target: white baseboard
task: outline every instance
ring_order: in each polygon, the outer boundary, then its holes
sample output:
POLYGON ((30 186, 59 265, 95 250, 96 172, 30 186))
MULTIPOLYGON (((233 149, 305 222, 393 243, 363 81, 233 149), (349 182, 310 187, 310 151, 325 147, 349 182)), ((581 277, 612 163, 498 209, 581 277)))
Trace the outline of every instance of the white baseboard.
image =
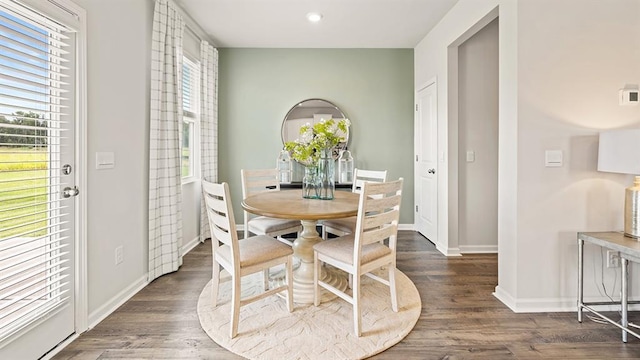
POLYGON ((498 246, 496 245, 459 245, 460 253, 464 254, 481 253, 498 253, 498 246))
MULTIPOLYGON (((516 299, 506 292, 497 286, 493 295, 506 305, 515 313, 528 313, 551 312, 577 312, 577 298, 534 298, 516 299)), ((620 311, 620 305, 597 305, 592 307, 598 310, 605 311, 620 311)), ((607 298, 585 298, 584 302, 597 302, 610 301, 607 298)), ((640 310, 640 304, 630 304, 628 310, 640 310)), ((631 299, 628 301, 634 301, 637 299, 631 299)))
POLYGON ((147 278, 149 277, 146 274, 117 294, 103 305, 88 315, 88 323, 89 325, 87 330, 91 329, 112 313, 119 307, 141 290, 148 284, 147 278))
POLYGON ((513 311, 516 312, 515 299, 508 293, 498 286, 497 285, 493 294, 494 296, 513 311))
POLYGON ((200 243, 200 236, 198 236, 196 237, 181 247, 181 252, 182 256, 186 255, 188 253, 200 243))
MULTIPOLYGON (((91 313, 88 318, 89 326, 87 330, 94 327, 112 313, 119 307, 141 290, 148 284, 147 277, 148 279, 147 273, 145 275, 117 294, 102 306, 91 313)), ((181 249, 183 256, 190 252, 194 247, 198 245, 200 241, 200 237, 198 236, 187 243, 183 245, 181 249)))
POLYGON ((444 255, 450 257, 458 256, 462 256, 459 248, 446 248, 439 244, 435 244, 437 250, 443 254, 444 255))

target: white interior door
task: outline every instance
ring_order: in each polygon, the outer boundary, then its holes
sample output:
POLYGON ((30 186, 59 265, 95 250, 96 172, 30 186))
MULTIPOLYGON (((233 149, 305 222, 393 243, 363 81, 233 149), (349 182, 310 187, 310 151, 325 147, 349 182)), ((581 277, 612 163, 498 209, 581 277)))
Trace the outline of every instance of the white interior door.
MULTIPOLYGON (((23 6, 20 2, 0 0, 0 116, 0 359, 38 359, 75 332, 75 215, 77 187, 75 120, 75 60, 76 48, 74 32, 32 7, 23 6)), ((35 4, 47 7, 53 4, 41 2, 35 4)))
POLYGON ((417 92, 415 127, 415 190, 415 229, 435 244, 438 244, 437 230, 437 122, 436 83, 434 82, 417 92))

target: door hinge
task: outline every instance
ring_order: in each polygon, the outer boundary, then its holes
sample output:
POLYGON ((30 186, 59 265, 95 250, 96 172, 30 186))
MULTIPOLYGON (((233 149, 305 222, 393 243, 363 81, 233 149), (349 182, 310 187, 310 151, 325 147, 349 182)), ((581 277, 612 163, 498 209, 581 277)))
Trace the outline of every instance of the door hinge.
POLYGON ((415 209, 416 207, 416 212, 418 212, 418 205, 416 205, 416 206, 415 209))
POLYGON ((418 111, 418 104, 415 104, 415 111, 418 111))
POLYGON ((418 155, 416 155, 415 157, 416 159, 416 163, 418 160, 418 155))

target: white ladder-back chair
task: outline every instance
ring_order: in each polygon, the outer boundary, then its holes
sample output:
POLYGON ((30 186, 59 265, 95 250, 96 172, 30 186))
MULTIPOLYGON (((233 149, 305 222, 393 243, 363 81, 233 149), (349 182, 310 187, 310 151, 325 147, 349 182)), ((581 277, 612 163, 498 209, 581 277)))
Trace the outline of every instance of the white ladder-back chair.
MULTIPOLYGON (((355 230, 356 222, 356 216, 347 218, 326 220, 323 222, 322 235, 323 240, 328 240, 328 234, 333 234, 339 236, 345 235, 351 233, 355 230)), ((387 170, 365 170, 356 168, 354 171, 354 178, 352 188, 352 192, 359 193, 362 187, 365 182, 386 182, 387 170)))
POLYGON ((293 249, 271 237, 264 235, 255 236, 239 241, 236 228, 228 185, 227 183, 220 184, 208 182, 203 180, 202 184, 208 217, 212 235, 213 262, 212 285, 212 299, 213 307, 217 306, 218 291, 220 283, 220 267, 224 268, 231 276, 232 286, 230 337, 234 338, 238 332, 238 327, 240 307, 274 294, 286 291, 286 301, 289 312, 293 311, 293 282, 292 271, 293 249), (277 265, 285 265, 286 283, 273 289, 268 289, 265 282, 265 291, 259 294, 241 298, 241 277, 261 271, 264 272, 277 265))
MULTIPOLYGON (((244 211, 244 238, 248 237, 250 233, 274 237, 283 242, 292 245, 293 240, 288 240, 282 237, 282 235, 296 233, 296 237, 302 230, 302 226, 299 220, 280 219, 263 216, 257 216, 244 211)), ((280 191, 280 184, 278 178, 278 169, 268 169, 248 170, 242 169, 241 172, 243 199, 254 194, 267 191, 280 191)))
POLYGON ((396 284, 396 255, 397 233, 402 191, 403 178, 392 182, 376 183, 365 183, 360 194, 359 207, 355 232, 329 241, 322 241, 314 246, 314 263, 315 267, 314 282, 314 303, 317 307, 320 302, 320 287, 324 288, 353 305, 353 315, 354 331, 357 336, 361 336, 361 276, 365 275, 388 286, 390 290, 392 311, 397 312, 398 308, 396 284), (347 272, 352 278, 351 295, 336 288, 330 284, 320 280, 318 275, 323 262, 347 272), (388 280, 370 272, 377 269, 388 269, 388 280), (388 244, 383 243, 388 238, 388 244))

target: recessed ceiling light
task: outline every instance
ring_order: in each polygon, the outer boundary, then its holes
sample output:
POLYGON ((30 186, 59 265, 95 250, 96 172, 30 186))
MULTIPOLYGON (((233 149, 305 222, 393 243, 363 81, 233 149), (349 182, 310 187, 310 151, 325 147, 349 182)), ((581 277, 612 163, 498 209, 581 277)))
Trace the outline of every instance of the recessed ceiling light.
POLYGON ((307 19, 311 22, 319 22, 322 18, 323 17, 322 14, 313 12, 311 12, 306 15, 307 19))

